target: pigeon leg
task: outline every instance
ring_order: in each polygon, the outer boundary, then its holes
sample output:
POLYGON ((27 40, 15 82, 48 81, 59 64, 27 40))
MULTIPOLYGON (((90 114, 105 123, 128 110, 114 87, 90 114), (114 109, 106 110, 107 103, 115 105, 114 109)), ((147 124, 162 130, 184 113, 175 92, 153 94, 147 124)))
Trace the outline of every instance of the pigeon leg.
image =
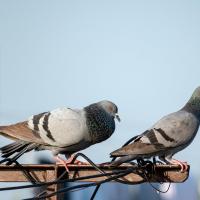
POLYGON ((69 159, 65 160, 64 160, 58 156, 56 156, 54 157, 57 162, 55 163, 58 165, 63 165, 68 173, 69 173, 69 170, 68 165, 71 164, 71 163, 73 159, 72 155, 69 159))
POLYGON ((69 170, 68 165, 71 164, 83 165, 87 165, 90 163, 79 161, 80 160, 76 160, 72 163, 73 160, 75 155, 71 155, 67 160, 65 160, 58 156, 55 156, 55 160, 58 161, 55 163, 59 165, 60 164, 64 166, 67 172, 69 172, 69 170))
POLYGON ((167 164, 170 164, 172 162, 170 160, 171 158, 170 156, 170 159, 167 159, 166 160, 165 156, 159 156, 159 159, 163 162, 167 164))
MULTIPOLYGON (((76 159, 73 163, 70 164, 77 164, 77 165, 89 165, 89 163, 88 162, 83 162, 76 159)), ((71 159, 71 162, 72 162, 72 160, 73 160, 76 154, 72 154, 70 155, 70 158, 69 155, 66 154, 65 157, 67 158, 67 160, 71 159), (69 158, 68 157, 69 157, 69 158)))

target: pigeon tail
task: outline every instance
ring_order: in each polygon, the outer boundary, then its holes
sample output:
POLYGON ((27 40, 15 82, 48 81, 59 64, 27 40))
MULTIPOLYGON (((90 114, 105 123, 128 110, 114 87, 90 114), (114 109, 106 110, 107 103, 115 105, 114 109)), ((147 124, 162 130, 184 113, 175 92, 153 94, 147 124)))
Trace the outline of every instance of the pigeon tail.
POLYGON ((116 160, 111 162, 110 165, 111 167, 115 167, 127 162, 129 162, 138 158, 138 155, 127 155, 129 156, 124 156, 119 158, 116 160))
POLYGON ((1 157, 2 156, 4 158, 8 158, 13 155, 15 155, 10 159, 15 160, 16 160, 25 153, 30 151, 36 148, 38 146, 35 144, 30 143, 23 141, 17 141, 0 148, 1 157))

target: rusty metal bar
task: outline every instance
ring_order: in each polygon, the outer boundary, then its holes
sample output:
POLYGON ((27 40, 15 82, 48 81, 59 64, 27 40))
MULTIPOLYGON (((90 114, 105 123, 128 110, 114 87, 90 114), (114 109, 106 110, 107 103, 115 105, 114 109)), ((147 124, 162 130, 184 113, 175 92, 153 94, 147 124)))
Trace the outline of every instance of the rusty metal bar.
MULTIPOLYGON (((179 182, 177 183, 184 182, 188 178, 189 174, 189 166, 187 171, 182 173, 180 171, 180 167, 175 165, 155 165, 155 173, 150 176, 149 179, 150 182, 179 182)), ((28 170, 33 177, 37 180, 42 182, 53 181, 61 175, 65 170, 64 166, 52 165, 46 165, 23 165, 24 169, 28 170)), ((13 166, 0 165, 0 182, 26 182, 28 181, 19 167, 13 166)), ((69 174, 62 178, 70 179, 74 178, 99 174, 100 172, 96 170, 92 166, 88 165, 69 165, 69 170, 70 170, 69 174)), ((129 181, 133 184, 137 184, 141 183, 146 182, 146 178, 142 176, 135 172, 125 176, 121 180, 129 181)), ((112 169, 108 166, 99 167, 106 172, 113 172, 117 170, 126 169, 133 166, 129 164, 125 164, 112 169)), ((105 176, 95 178, 91 178, 83 181, 85 182, 89 181, 92 182, 96 182, 101 180, 105 180, 107 177, 105 176)), ((54 184, 48 187, 47 190, 51 192, 56 190, 63 186, 54 184)), ((50 200, 57 200, 57 197, 51 197, 50 200)))

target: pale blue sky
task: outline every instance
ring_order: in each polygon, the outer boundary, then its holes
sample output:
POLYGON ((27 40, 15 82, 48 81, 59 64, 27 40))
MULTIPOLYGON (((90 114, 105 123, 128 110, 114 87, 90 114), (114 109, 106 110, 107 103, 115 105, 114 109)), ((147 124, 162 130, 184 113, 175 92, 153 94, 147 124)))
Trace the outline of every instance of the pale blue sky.
MULTIPOLYGON (((126 140, 150 127, 159 118, 182 107, 188 99, 195 88, 200 85, 200 1, 194 1, 88 1, 54 1, 48 0, 22 1, 0 0, 0 124, 11 123, 25 119, 31 115, 63 106, 80 108, 93 102, 105 99, 111 100, 118 105, 122 121, 117 127, 115 134, 107 141, 83 151, 96 162, 106 161, 110 152, 123 144, 126 140)), ((176 157, 187 161, 191 164, 192 172, 200 174, 198 170, 200 165, 198 149, 200 142, 200 135, 198 134, 194 141, 188 149, 181 152, 176 157)), ((6 140, 2 138, 0 143, 5 144, 6 140)), ((24 156, 26 161, 31 157, 24 156)))

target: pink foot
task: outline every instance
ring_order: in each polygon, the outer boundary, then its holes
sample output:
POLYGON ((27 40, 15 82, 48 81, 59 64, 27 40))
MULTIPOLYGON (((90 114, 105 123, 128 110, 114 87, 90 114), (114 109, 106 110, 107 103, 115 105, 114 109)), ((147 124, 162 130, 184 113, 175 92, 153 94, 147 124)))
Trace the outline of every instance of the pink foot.
POLYGON ((69 170, 68 165, 71 164, 71 163, 73 159, 73 157, 68 158, 70 159, 64 160, 58 156, 56 156, 55 158, 56 162, 57 160, 56 165, 63 165, 68 173, 69 173, 69 170))
POLYGON ((72 164, 83 165, 89 165, 89 163, 80 161, 79 160, 75 160, 73 164, 72 162, 74 158, 74 155, 73 155, 71 156, 70 157, 70 158, 66 160, 64 160, 58 156, 55 157, 56 162, 57 160, 56 164, 59 165, 63 165, 68 173, 69 173, 69 170, 68 165, 72 164))
POLYGON ((173 164, 178 164, 181 168, 181 172, 185 172, 189 169, 188 168, 187 162, 180 161, 175 159, 174 159, 170 162, 173 164))

